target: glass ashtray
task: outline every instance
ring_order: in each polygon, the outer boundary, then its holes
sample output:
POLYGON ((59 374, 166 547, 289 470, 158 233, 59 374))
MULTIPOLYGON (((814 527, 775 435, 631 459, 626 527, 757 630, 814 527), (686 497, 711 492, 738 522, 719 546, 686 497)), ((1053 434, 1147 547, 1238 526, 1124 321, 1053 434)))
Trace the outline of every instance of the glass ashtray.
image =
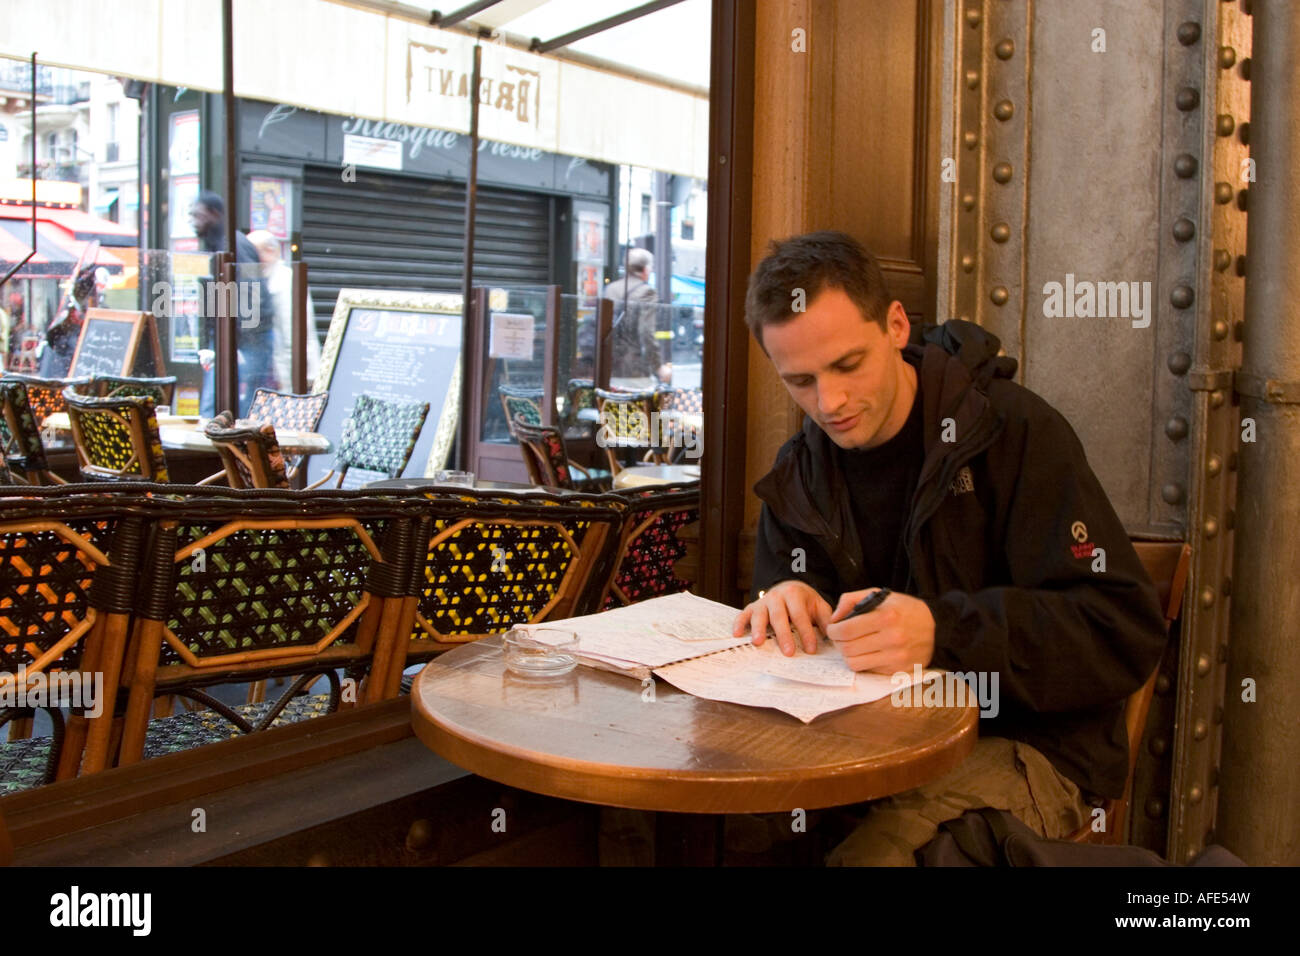
POLYGON ((572 671, 576 665, 579 640, 574 631, 554 628, 539 628, 528 631, 516 627, 503 635, 503 650, 506 666, 512 673, 523 676, 558 676, 572 671))

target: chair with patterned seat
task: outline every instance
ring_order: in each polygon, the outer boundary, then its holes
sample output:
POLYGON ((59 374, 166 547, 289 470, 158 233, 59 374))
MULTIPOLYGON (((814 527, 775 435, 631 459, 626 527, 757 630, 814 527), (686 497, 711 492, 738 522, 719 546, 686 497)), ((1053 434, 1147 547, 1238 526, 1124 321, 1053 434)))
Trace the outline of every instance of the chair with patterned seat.
POLYGON ((39 426, 29 403, 26 386, 21 382, 6 378, 0 380, 0 444, 3 448, 3 457, 12 473, 22 477, 28 484, 65 484, 64 480, 50 471, 39 426))
POLYGON ((175 376, 155 377, 130 377, 106 375, 95 375, 90 382, 85 393, 100 397, 149 396, 157 406, 172 406, 177 380, 175 376))
POLYGON ((274 427, 269 421, 235 420, 231 412, 223 411, 205 425, 204 434, 221 457, 229 486, 233 488, 290 488, 284 458, 281 454, 274 427))
POLYGON ((0 728, 7 725, 9 741, 0 745, 0 795, 105 769, 109 762, 115 691, 122 665, 147 520, 112 497, 96 495, 64 496, 61 489, 29 488, 18 498, 6 502, 0 526, 0 697, 21 706, 0 707, 0 728), (48 737, 31 737, 32 716, 37 709, 49 715, 53 733, 48 737))
POLYGON ((287 717, 306 719, 352 703, 362 705, 382 700, 409 577, 412 531, 418 518, 413 501, 403 498, 309 496, 212 489, 204 496, 148 499, 154 518, 127 656, 128 672, 122 684, 129 690, 117 765, 266 729, 287 717), (208 691, 209 687, 280 677, 292 678, 276 701, 230 706, 208 691), (153 718, 156 698, 167 694, 195 701, 208 708, 203 712, 153 718), (323 677, 331 687, 324 702, 308 692, 323 677), (358 681, 350 694, 340 669, 358 681))
POLYGON ((400 477, 412 454, 430 407, 429 402, 417 403, 391 401, 364 394, 358 396, 349 418, 345 420, 339 448, 333 469, 309 488, 319 488, 336 475, 335 487, 342 487, 347 471, 352 467, 385 473, 390 479, 400 477))
POLYGON ((398 693, 403 669, 449 649, 508 630, 516 624, 566 618, 595 611, 596 595, 590 585, 594 576, 603 576, 622 523, 621 504, 609 496, 549 496, 535 493, 525 497, 468 489, 456 492, 426 491, 414 540, 415 551, 386 692, 398 693))
POLYGON ((541 408, 544 397, 543 389, 539 388, 507 385, 498 385, 498 392, 510 433, 514 436, 514 422, 521 417, 527 424, 539 426, 543 423, 541 408))
POLYGON ((694 464, 699 462, 699 429, 703 414, 703 390, 699 388, 668 388, 657 390, 656 396, 662 439, 668 450, 668 464, 679 464, 689 451, 694 464))
POLYGON ((153 400, 147 396, 129 396, 106 398, 82 396, 67 388, 64 393, 70 419, 82 477, 88 481, 149 481, 163 483, 168 481, 168 469, 160 438, 153 400))
POLYGON ((566 438, 587 439, 593 438, 599 419, 594 384, 591 379, 570 379, 567 384, 565 405, 562 423, 563 434, 566 438))
POLYGON ((675 565, 686 553, 686 545, 678 539, 678 532, 687 525, 699 520, 700 485, 696 483, 688 486, 661 486, 613 492, 626 502, 625 517, 619 542, 604 591, 602 609, 617 607, 688 589, 692 583, 677 576, 675 565))
POLYGON ((596 441, 606 450, 612 474, 616 476, 625 468, 617 453, 619 449, 646 449, 642 460, 656 464, 667 464, 666 449, 653 444, 659 436, 652 435, 652 425, 657 419, 657 393, 651 390, 635 392, 620 392, 595 388, 600 424, 596 441))
MULTIPOLYGON (((269 422, 280 431, 312 433, 317 431, 320 421, 329 399, 328 391, 306 394, 284 392, 258 387, 246 415, 247 420, 269 422)), ((284 456, 287 477, 291 481, 296 477, 306 456, 298 454, 284 456)))
POLYGON ((562 434, 556 427, 528 424, 521 415, 515 419, 514 429, 531 481, 537 485, 568 490, 603 491, 610 489, 611 475, 607 470, 586 468, 568 458, 562 434))
POLYGON ((3 375, 3 381, 21 382, 26 388, 29 406, 39 429, 44 428, 46 418, 55 413, 67 412, 67 405, 64 396, 65 389, 69 387, 79 390, 90 384, 91 378, 87 376, 68 378, 44 378, 39 376, 10 372, 3 375))

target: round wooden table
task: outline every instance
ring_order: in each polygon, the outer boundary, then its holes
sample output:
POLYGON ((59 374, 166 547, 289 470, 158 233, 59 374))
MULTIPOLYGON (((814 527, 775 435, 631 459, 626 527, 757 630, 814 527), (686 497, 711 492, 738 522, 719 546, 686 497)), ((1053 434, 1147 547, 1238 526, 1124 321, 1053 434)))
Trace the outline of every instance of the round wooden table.
POLYGON ((777 812, 845 805, 889 795, 927 783, 959 764, 976 745, 978 707, 894 707, 889 698, 822 716, 807 725, 782 712, 696 698, 656 678, 653 695, 635 679, 580 666, 564 677, 542 680, 517 677, 505 671, 499 636, 461 647, 433 659, 417 677, 412 692, 412 720, 415 733, 433 751, 470 772, 520 789, 577 801, 655 811, 716 814, 777 812))

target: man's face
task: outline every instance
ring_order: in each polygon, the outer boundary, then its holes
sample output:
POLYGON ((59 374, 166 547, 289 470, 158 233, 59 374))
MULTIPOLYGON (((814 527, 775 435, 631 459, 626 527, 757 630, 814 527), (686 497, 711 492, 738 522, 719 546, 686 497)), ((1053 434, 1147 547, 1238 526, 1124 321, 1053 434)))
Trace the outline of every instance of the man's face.
POLYGON ((794 401, 843 449, 872 448, 894 436, 906 421, 915 391, 913 378, 900 350, 908 341, 909 322, 900 302, 892 302, 887 317, 887 331, 883 331, 877 322, 864 320, 860 310, 842 289, 830 288, 818 295, 802 313, 783 323, 762 328, 763 344, 794 401))
POLYGON ((201 203, 196 201, 191 206, 189 210, 189 218, 192 229, 197 236, 201 236, 207 232, 210 227, 220 221, 220 215, 201 203))

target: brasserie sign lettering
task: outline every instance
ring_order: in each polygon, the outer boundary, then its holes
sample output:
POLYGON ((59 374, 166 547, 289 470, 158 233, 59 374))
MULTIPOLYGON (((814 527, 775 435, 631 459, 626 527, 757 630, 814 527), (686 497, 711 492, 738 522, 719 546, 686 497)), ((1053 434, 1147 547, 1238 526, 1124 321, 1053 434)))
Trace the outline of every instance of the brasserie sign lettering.
MULTIPOLYGON (((484 61, 480 78, 479 101, 482 108, 494 111, 513 120, 521 126, 539 130, 541 119, 541 74, 539 70, 508 63, 498 65, 484 61), (492 75, 493 66, 504 69, 500 75, 492 75)), ((409 105, 433 96, 445 100, 469 100, 470 74, 445 47, 407 40, 406 98, 409 105)))

